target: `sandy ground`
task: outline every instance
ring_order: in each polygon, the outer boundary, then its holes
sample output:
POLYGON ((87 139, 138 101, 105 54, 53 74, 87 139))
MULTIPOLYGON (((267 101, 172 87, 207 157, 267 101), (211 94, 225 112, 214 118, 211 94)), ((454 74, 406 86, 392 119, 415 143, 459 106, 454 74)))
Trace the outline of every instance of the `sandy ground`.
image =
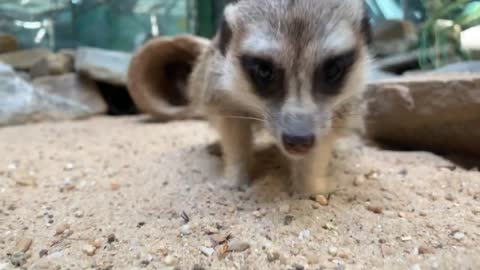
POLYGON ((480 269, 480 173, 476 170, 463 169, 442 158, 429 153, 388 151, 369 146, 353 135, 338 142, 333 169, 334 178, 338 180, 340 189, 331 198, 328 207, 313 201, 293 199, 288 196, 282 163, 270 155, 276 151, 268 150, 258 152, 258 177, 251 189, 243 192, 228 189, 220 176, 221 159, 209 154, 205 147, 217 138, 204 122, 157 124, 147 123, 134 118, 99 118, 78 122, 41 124, 0 129, 0 270, 12 269, 11 262, 27 269, 337 269, 480 269))

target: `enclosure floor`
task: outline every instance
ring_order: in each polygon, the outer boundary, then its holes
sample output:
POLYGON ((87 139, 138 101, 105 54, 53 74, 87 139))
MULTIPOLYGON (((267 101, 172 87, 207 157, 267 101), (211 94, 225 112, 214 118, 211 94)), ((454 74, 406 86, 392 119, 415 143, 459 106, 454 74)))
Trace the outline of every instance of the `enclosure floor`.
POLYGON ((8 262, 18 240, 33 239, 24 268, 33 269, 164 269, 164 262, 183 269, 219 269, 303 269, 325 269, 380 269, 480 269, 480 172, 453 166, 450 161, 429 153, 387 151, 368 146, 354 135, 339 141, 335 155, 332 178, 337 179, 339 188, 326 207, 312 201, 289 198, 284 177, 285 171, 279 160, 268 155, 276 152, 272 150, 258 152, 258 176, 250 189, 242 192, 228 188, 227 182, 220 177, 221 159, 207 153, 206 146, 217 139, 215 133, 203 122, 150 123, 136 117, 126 118, 102 117, 84 121, 40 124, 0 129, 0 269, 9 269, 8 262), (226 253, 224 258, 219 258, 216 253, 210 256, 211 235, 217 232, 230 234, 229 245, 238 247, 247 242, 251 247, 244 251, 226 253), (370 176, 359 187, 353 184, 355 177, 366 174, 370 176), (99 246, 94 255, 88 254, 93 245, 99 246))

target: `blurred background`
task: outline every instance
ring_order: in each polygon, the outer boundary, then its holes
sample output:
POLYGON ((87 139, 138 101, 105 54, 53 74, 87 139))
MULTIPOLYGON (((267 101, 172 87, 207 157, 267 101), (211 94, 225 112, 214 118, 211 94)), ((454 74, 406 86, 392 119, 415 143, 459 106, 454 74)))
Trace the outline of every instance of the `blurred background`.
MULTIPOLYGON (((229 1, 225 0, 0 0, 0 64, 0 71, 13 69, 27 83, 42 76, 63 74, 80 71, 89 74, 94 79, 109 107, 108 114, 129 114, 137 112, 125 89, 125 75, 132 52, 153 37, 188 33, 210 38, 214 33, 223 8, 229 1)), ((374 40, 370 50, 375 57, 379 72, 374 76, 383 77, 439 69, 480 69, 474 61, 480 58, 480 1, 462 0, 365 0, 373 27, 374 40)), ((11 96, 12 91, 0 91, 0 99, 11 96)))

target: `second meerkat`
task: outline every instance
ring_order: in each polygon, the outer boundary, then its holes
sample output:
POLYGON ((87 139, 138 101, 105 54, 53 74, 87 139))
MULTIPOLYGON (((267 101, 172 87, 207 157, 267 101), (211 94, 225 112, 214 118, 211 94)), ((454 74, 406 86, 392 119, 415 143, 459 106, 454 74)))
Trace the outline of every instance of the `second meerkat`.
POLYGON ((225 164, 225 176, 240 186, 248 185, 253 161, 253 125, 260 124, 274 137, 278 146, 291 162, 291 179, 295 191, 305 194, 326 194, 332 191, 333 185, 327 178, 327 170, 333 145, 339 133, 346 125, 349 113, 347 103, 354 94, 364 89, 366 82, 366 68, 368 60, 367 46, 369 39, 369 27, 362 0, 241 0, 226 7, 221 26, 210 47, 203 53, 190 78, 189 98, 202 107, 219 133, 225 164))

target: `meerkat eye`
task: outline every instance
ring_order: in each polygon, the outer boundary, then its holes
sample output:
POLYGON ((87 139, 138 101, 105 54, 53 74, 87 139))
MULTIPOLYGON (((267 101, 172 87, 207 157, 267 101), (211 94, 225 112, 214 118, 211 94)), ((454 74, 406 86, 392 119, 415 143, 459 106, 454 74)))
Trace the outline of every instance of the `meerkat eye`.
POLYGON ((252 78, 256 83, 268 83, 274 79, 274 68, 273 64, 269 61, 265 59, 257 58, 255 57, 245 56, 241 58, 242 64, 252 78))
POLYGON ((338 82, 343 79, 346 74, 348 70, 353 64, 355 60, 355 56, 356 52, 353 50, 338 56, 329 59, 324 63, 323 68, 323 75, 325 82, 330 83, 334 83, 338 82))

